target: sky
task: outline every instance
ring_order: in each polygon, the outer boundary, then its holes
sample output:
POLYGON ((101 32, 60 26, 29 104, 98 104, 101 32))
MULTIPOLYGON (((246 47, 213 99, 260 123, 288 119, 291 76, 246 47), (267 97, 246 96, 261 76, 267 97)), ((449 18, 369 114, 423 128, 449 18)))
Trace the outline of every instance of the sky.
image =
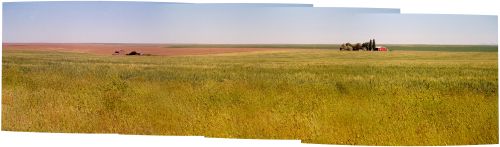
POLYGON ((3 4, 3 43, 27 43, 31 42, 42 43, 198 43, 221 44, 333 44, 349 42, 365 42, 372 38, 376 38, 378 43, 395 44, 497 44, 497 16, 460 15, 418 14, 399 14, 399 9, 349 8, 316 8, 306 4, 196 4, 145 2, 12 2, 3 4))

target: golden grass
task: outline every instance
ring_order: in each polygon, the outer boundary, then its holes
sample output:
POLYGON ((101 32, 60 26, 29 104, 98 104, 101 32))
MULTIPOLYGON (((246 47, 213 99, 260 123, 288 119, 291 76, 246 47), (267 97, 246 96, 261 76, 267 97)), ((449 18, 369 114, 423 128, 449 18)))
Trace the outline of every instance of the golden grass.
POLYGON ((3 51, 2 130, 10 131, 89 133, 108 133, 174 135, 200 135, 212 137, 282 139, 300 139, 308 143, 382 145, 445 145, 498 144, 498 58, 496 53, 480 52, 429 52, 419 51, 373 52, 342 52, 327 50, 287 50, 228 54, 173 57, 150 56, 146 57, 116 57, 69 53, 20 51, 3 51))

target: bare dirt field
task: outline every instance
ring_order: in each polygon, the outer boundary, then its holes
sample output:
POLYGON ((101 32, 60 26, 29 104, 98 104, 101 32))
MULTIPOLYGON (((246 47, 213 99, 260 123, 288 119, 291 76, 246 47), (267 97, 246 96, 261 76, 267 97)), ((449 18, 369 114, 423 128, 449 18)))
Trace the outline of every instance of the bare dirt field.
POLYGON ((68 43, 63 44, 61 43, 2 43, 3 50, 22 50, 45 51, 52 51, 71 52, 86 53, 102 55, 112 55, 115 51, 124 50, 126 54, 132 51, 136 51, 141 53, 155 55, 171 56, 180 55, 194 55, 213 54, 224 53, 247 52, 255 51, 274 50, 280 50, 277 48, 169 48, 168 45, 162 44, 106 44, 68 43))

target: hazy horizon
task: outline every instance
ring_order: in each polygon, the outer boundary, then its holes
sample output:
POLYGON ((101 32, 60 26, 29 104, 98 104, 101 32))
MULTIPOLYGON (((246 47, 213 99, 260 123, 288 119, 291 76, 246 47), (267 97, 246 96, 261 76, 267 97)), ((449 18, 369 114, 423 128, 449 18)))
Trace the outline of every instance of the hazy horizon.
MULTIPOLYGON (((1 42, 4 44, 145 44, 145 45, 150 44, 154 44, 175 45, 340 45, 344 43, 319 44, 305 44, 291 43, 287 44, 277 43, 254 43, 250 44, 236 43, 130 43, 110 42, 1 42)), ((387 43, 383 43, 383 45, 451 45, 449 46, 458 45, 477 45, 494 46, 498 46, 498 44, 401 44, 387 43)), ((364 43, 362 42, 348 42, 351 43, 364 43)))
POLYGON ((243 4, 198 4, 143 2, 6 2, 3 9, 3 43, 118 43, 141 44, 333 44, 365 42, 372 38, 376 39, 378 44, 415 44, 438 45, 497 45, 497 16, 471 15, 419 14, 399 14, 399 9, 361 8, 318 8, 305 4, 275 4, 271 5, 243 4))

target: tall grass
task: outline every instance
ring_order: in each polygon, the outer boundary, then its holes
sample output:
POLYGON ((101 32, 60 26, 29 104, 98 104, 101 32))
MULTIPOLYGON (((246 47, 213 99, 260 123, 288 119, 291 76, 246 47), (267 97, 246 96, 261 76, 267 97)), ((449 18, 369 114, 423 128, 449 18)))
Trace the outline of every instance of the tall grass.
POLYGON ((49 52, 3 51, 2 129, 9 131, 144 134, 165 135, 200 135, 212 137, 282 139, 300 139, 308 143, 382 145, 441 145, 498 144, 498 58, 496 53, 465 52, 340 52, 328 50, 283 50, 246 53, 237 53, 214 55, 171 57, 152 56, 144 57, 116 57, 81 54, 49 52))

